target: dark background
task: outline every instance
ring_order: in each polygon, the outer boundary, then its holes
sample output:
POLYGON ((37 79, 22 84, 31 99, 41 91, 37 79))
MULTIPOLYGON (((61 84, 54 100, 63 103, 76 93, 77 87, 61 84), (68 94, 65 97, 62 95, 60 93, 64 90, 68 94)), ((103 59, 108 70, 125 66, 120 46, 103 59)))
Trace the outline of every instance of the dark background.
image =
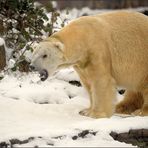
MULTIPOLYGON (((117 9, 128 8, 132 8, 148 6, 148 0, 55 0, 57 3, 57 8, 59 9, 72 8, 76 8, 81 9, 83 7, 88 7, 92 9, 117 9)), ((54 1, 52 0, 35 0, 43 4, 44 5, 48 5, 49 1, 54 1)))

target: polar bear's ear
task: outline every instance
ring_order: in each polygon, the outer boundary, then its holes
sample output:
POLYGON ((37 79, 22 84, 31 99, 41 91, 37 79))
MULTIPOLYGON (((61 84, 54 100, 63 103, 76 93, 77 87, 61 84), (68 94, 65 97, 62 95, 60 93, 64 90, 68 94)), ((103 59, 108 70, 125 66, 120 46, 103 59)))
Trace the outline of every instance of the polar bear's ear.
POLYGON ((54 42, 54 46, 59 49, 59 50, 63 52, 64 50, 64 44, 60 42, 54 42))

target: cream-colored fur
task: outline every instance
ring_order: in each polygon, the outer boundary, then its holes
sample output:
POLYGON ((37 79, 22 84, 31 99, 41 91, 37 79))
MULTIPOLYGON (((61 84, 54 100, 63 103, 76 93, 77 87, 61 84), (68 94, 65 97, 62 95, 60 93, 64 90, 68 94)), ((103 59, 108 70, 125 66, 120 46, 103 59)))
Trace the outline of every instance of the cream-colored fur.
MULTIPOLYGON (((54 69, 69 66, 73 66, 78 73, 84 86, 87 90, 90 96, 90 107, 80 112, 80 114, 88 116, 95 118, 110 117, 113 113, 115 109, 116 87, 119 86, 125 87, 127 90, 125 98, 121 103, 117 105, 116 112, 121 113, 130 113, 134 112, 139 115, 148 115, 148 18, 142 14, 134 12, 122 11, 116 11, 97 15, 93 16, 89 16, 81 17, 75 20, 58 32, 54 34, 46 40, 48 45, 46 45, 48 54, 52 53, 54 49, 52 51, 51 48, 52 44, 59 44, 63 45, 56 48, 56 50, 64 56, 61 58, 56 57, 55 61, 58 60, 57 64, 53 64, 54 62, 50 61, 49 64, 56 65, 54 69)), ((44 68, 48 69, 47 63, 44 68)), ((39 53, 39 49, 35 52, 39 53)))

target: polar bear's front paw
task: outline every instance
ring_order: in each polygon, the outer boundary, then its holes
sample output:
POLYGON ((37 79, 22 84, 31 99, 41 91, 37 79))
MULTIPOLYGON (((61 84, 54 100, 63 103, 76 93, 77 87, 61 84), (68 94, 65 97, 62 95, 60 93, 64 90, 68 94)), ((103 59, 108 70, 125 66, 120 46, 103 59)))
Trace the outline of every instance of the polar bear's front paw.
POLYGON ((93 118, 104 118, 108 117, 106 113, 104 112, 99 112, 92 110, 89 108, 90 109, 85 109, 79 112, 81 114, 79 115, 87 116, 93 118))

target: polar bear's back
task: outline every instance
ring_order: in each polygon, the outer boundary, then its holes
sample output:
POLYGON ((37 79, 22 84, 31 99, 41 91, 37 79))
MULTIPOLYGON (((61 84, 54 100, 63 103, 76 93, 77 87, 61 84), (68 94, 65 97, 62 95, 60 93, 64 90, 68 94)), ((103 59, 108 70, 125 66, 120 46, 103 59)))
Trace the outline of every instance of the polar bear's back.
POLYGON ((115 46, 118 50, 126 51, 127 50, 133 52, 138 52, 139 54, 139 50, 144 51, 147 56, 148 59, 148 17, 142 14, 137 12, 125 11, 114 11, 116 12, 111 12, 98 15, 94 16, 98 18, 98 20, 102 20, 102 25, 104 22, 105 29, 104 28, 102 29, 107 30, 111 40, 115 50, 115 46))
POLYGON ((125 11, 114 11, 116 12, 111 12, 99 14, 93 16, 83 17, 79 19, 78 24, 82 24, 85 31, 86 31, 90 29, 92 32, 91 36, 91 40, 94 40, 94 44, 98 42, 98 50, 103 50, 99 48, 102 46, 99 44, 107 44, 107 47, 110 51, 111 58, 112 72, 117 81, 118 84, 126 87, 126 85, 130 86, 131 87, 139 85, 139 83, 145 78, 143 77, 148 77, 148 17, 142 14, 137 12, 125 11), (98 34, 98 38, 96 38, 96 34, 98 34), (87 25, 87 30, 86 29, 86 27, 87 25), (101 40, 101 42, 98 41, 101 40), (94 36, 95 38, 92 37, 94 36))
MULTIPOLYGON (((147 16, 137 12, 127 11, 116 11, 114 12, 110 12, 101 14, 94 16, 99 20, 106 24, 106 27, 108 27, 112 34, 112 35, 116 33, 116 34, 121 35, 122 33, 122 36, 126 37, 127 33, 128 34, 132 36, 136 35, 145 36, 145 37, 148 36, 148 18, 147 16)), ((144 38, 147 39, 148 42, 148 38, 144 38)))
POLYGON ((144 21, 145 21, 146 18, 147 20, 147 16, 143 14, 138 12, 130 11, 121 10, 119 11, 114 11, 102 13, 95 15, 94 16, 94 17, 98 17, 106 20, 107 21, 111 22, 109 23, 114 22, 118 22, 119 24, 121 20, 121 22, 124 21, 125 23, 125 20, 130 20, 134 21, 132 20, 137 20, 137 18, 141 21, 139 22, 144 21))
POLYGON ((142 14, 136 12, 122 11, 116 11, 118 12, 107 13, 95 16, 99 19, 101 18, 104 22, 108 24, 106 27, 108 26, 109 34, 111 40, 110 41, 109 40, 111 57, 112 61, 113 71, 115 74, 115 76, 121 85, 127 84, 128 82, 134 86, 136 86, 137 85, 132 83, 137 83, 138 85, 143 78, 148 76, 148 17, 142 14))

